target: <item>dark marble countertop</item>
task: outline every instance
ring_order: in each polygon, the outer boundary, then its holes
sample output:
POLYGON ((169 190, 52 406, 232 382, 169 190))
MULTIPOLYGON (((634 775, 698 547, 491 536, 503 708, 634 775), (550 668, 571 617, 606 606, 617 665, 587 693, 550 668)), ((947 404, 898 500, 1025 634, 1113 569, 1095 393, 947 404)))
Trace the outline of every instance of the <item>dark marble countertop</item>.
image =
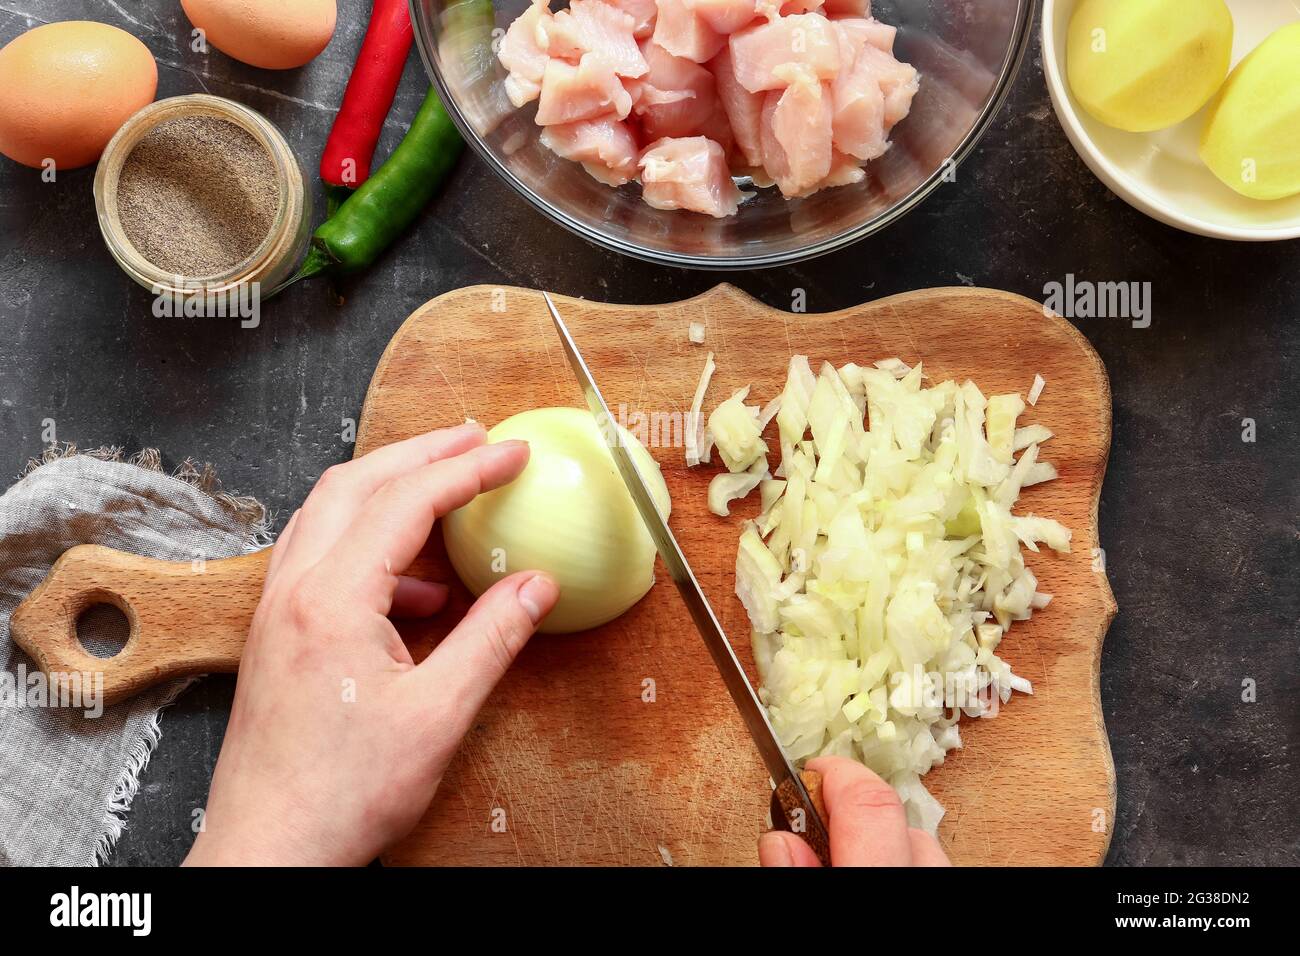
MULTIPOLYGON (((169 465, 187 457, 214 463, 227 489, 260 496, 281 526, 324 468, 352 454, 340 436, 342 419, 357 417, 374 363, 398 326, 422 301, 472 283, 510 283, 618 302, 665 302, 691 296, 725 279, 775 307, 788 307, 795 288, 806 290, 808 311, 832 310, 910 289, 963 283, 1006 289, 1042 300, 1046 284, 1066 278, 1152 283, 1152 321, 1147 329, 1114 318, 1076 321, 1106 363, 1114 392, 1114 440, 1101 505, 1101 535, 1120 612, 1108 634, 1102 659, 1102 697, 1118 774, 1119 804, 1109 862, 1119 864, 1300 864, 1300 803, 1294 754, 1300 740, 1297 476, 1300 471, 1300 242, 1248 245, 1195 238, 1150 220, 1115 198, 1079 161, 1051 112, 1035 39, 1007 105, 952 183, 890 229, 837 254, 781 270, 721 275, 669 270, 604 252, 544 220, 470 154, 410 235, 335 301, 326 282, 301 284, 266 306, 261 327, 152 317, 150 296, 119 271, 101 244, 91 197, 92 168, 63 173, 53 185, 4 159, 0 166, 0 469, 13 476, 42 446, 42 420, 54 419, 61 442, 161 449, 169 465), (1247 679, 1258 685, 1255 703, 1241 700, 1247 679), (1255 422, 1256 441, 1243 441, 1243 420, 1255 422)), ((338 31, 326 52, 303 70, 275 73, 189 52, 189 25, 174 0, 8 0, 0 5, 0 44, 41 21, 81 18, 115 23, 143 38, 160 62, 159 97, 204 90, 243 101, 279 124, 312 173, 365 25, 364 0, 341 0, 338 31)), ((203 804, 227 718, 234 679, 214 676, 188 691, 163 717, 163 740, 149 764, 114 861, 129 864, 175 864, 189 847, 191 812, 203 804)), ((428 86, 417 57, 412 56, 379 154, 391 149, 428 86)))

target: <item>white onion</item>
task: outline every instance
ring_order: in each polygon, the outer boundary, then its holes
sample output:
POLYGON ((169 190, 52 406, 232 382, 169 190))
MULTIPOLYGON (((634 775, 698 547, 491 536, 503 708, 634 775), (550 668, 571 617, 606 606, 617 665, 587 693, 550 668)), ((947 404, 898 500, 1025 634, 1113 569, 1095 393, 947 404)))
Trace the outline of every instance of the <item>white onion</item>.
MULTIPOLYGON (((459 577, 472 592, 480 594, 505 575, 522 570, 543 570, 556 579, 562 593, 559 602, 540 628, 543 632, 560 633, 592 628, 613 619, 635 604, 654 584, 655 547, 615 466, 598 423, 588 411, 574 408, 542 408, 511 416, 489 431, 489 441, 524 439, 531 445, 530 461, 512 483, 481 495, 443 519, 443 531, 449 557, 459 577)), ((668 491, 656 462, 628 431, 615 425, 666 519, 671 506, 668 491)))

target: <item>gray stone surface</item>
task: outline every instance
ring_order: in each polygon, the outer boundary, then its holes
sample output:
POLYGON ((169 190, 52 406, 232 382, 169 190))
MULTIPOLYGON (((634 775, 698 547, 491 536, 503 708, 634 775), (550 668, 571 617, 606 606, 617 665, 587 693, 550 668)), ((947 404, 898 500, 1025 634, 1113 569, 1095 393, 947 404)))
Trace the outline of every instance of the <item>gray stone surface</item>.
MULTIPOLYGON (((186 455, 217 464, 227 488, 263 497, 282 524, 325 466, 351 455, 339 432, 342 418, 356 418, 371 371, 391 334, 416 306, 438 293, 473 282, 511 283, 619 302, 673 302, 725 278, 776 307, 788 307, 795 287, 807 290, 809 310, 820 312, 919 287, 968 283, 1042 297, 1044 284, 1072 273, 1091 280, 1153 282, 1154 317, 1146 330, 1119 320, 1078 321, 1109 369, 1114 395, 1114 445, 1101 505, 1102 538, 1120 611, 1104 647, 1102 693, 1119 778, 1119 812, 1109 861, 1117 864, 1300 863, 1300 818, 1294 762, 1300 727, 1296 571, 1300 244, 1236 245, 1181 234, 1144 217, 1113 197, 1077 159, 1051 112, 1035 41, 1008 105, 953 183, 886 232, 833 256, 783 270, 723 276, 673 271, 605 253, 540 218, 472 156, 465 156, 448 187, 405 239, 335 301, 325 282, 301 284, 267 307, 261 328, 248 332, 225 322, 153 318, 148 295, 119 272, 100 243, 90 192, 92 169, 64 173, 53 186, 0 159, 0 465, 10 475, 42 447, 42 420, 54 419, 60 441, 161 448, 172 463, 186 455), (1242 681, 1258 682, 1258 702, 1242 703, 1242 681), (1245 418, 1257 422, 1257 441, 1241 441, 1245 418)), ((311 177, 363 30, 367 3, 341 0, 338 32, 326 52, 302 71, 274 73, 188 52, 188 24, 175 0, 0 0, 0 44, 40 21, 81 18, 113 22, 141 36, 160 60, 160 97, 205 90, 242 101, 272 118, 299 152, 311 177)), ((226 721, 234 681, 210 677, 172 708, 115 859, 124 864, 175 864, 189 846, 191 812, 203 803, 226 721)), ((427 81, 413 55, 379 155, 387 154, 422 97, 427 81)))

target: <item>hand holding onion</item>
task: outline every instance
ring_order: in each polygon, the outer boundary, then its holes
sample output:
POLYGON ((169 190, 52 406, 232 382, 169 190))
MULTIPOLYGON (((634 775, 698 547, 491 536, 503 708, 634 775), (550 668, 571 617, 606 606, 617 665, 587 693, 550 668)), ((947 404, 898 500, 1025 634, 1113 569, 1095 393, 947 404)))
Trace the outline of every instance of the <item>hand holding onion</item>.
POLYGON ((365 864, 410 830, 427 807, 452 756, 485 699, 559 597, 551 577, 527 569, 504 577, 487 590, 429 657, 416 666, 388 616, 429 616, 442 608, 447 586, 402 576, 426 542, 435 520, 516 478, 529 462, 528 445, 516 440, 487 445, 484 429, 472 424, 403 441, 327 471, 286 527, 273 552, 262 597, 245 648, 231 717, 212 783, 203 826, 186 862, 193 864, 365 864))

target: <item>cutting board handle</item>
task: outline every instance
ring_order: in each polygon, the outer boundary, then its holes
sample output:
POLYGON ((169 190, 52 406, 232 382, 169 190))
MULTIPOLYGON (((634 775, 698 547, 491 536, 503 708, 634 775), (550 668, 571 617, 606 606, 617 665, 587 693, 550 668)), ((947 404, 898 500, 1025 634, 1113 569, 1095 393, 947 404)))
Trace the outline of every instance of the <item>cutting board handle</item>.
POLYGON ((112 704, 171 678, 237 670, 254 611, 259 603, 272 548, 228 559, 167 562, 133 555, 96 545, 79 545, 62 554, 45 578, 15 610, 10 621, 12 638, 52 680, 63 674, 102 674, 103 703, 112 704), (101 603, 116 606, 129 620, 129 637, 119 653, 107 659, 94 656, 83 647, 77 635, 77 619, 88 609, 101 603))

